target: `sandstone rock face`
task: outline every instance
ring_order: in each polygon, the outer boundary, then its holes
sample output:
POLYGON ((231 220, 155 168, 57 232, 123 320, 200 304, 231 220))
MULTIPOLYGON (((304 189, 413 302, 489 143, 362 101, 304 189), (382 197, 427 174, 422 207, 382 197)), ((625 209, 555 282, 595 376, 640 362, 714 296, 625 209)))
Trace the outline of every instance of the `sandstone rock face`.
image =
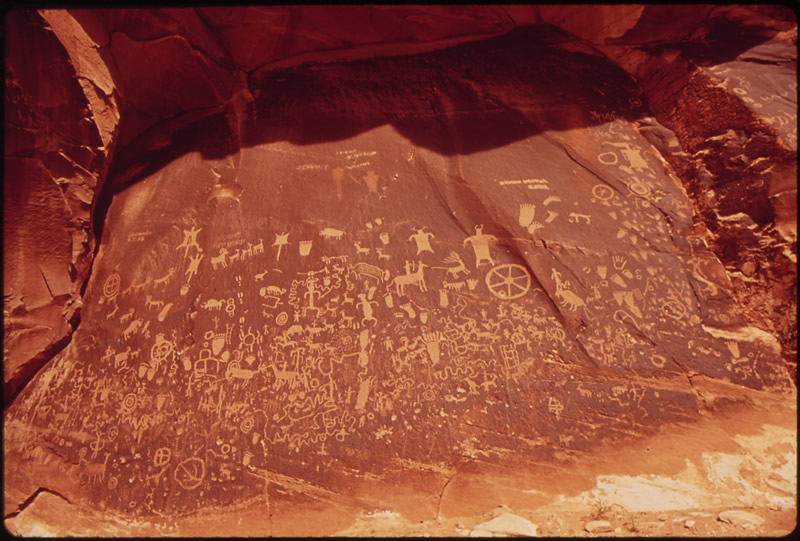
MULTIPOLYGON (((6 349, 17 357, 3 381, 13 389, 47 361, 5 412, 6 507, 22 511, 35 493, 53 509, 69 505, 104 514, 108 533, 159 534, 160 520, 242 512, 242 535, 335 533, 301 518, 319 508, 362 509, 377 502, 411 517, 441 516, 444 495, 466 474, 580 460, 597 448, 744 405, 753 396, 791 396, 795 391, 789 366, 796 351, 796 237, 794 197, 796 134, 784 119, 796 117, 790 24, 767 12, 735 58, 709 60, 707 50, 649 50, 644 37, 655 16, 648 8, 621 6, 616 26, 598 25, 584 14, 565 10, 563 29, 553 26, 557 11, 475 7, 461 15, 443 8, 350 8, 342 35, 326 33, 328 8, 221 9, 19 13, 13 43, 55 48, 63 71, 45 82, 26 75, 20 49, 8 48, 7 117, 6 183, 6 349), (414 43, 415 55, 379 42, 414 43), (51 237, 72 219, 71 237, 51 237), (94 259, 92 234, 103 232, 94 259), (268 27, 268 42, 251 47, 268 27), (80 325, 71 315, 81 302, 80 325), (709 106, 722 118, 702 116, 709 106)), ((686 22, 670 39, 698 34, 716 44, 730 38, 718 25, 736 24, 740 12, 709 11, 702 22, 686 22)), ((217 527, 230 533, 231 514, 217 527)), ((53 521, 41 530, 66 532, 53 521)))
POLYGON ((61 12, 33 12, 11 11, 7 18, 4 189, 4 398, 6 404, 42 365, 65 346, 79 318, 81 295, 91 264, 95 242, 91 217, 97 187, 106 173, 108 152, 115 134, 118 117, 112 81, 95 51, 89 48, 80 27, 71 25, 71 17, 61 12))

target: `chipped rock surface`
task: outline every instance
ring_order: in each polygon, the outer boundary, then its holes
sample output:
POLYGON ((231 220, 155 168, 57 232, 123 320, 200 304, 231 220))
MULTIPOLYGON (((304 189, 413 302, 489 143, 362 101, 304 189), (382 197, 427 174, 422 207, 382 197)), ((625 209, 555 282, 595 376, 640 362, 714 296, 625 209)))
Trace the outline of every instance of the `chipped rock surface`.
MULTIPOLYGON (((797 117, 790 84, 792 27, 779 12, 709 9, 675 24, 670 39, 698 42, 685 50, 642 47, 660 19, 657 7, 600 7, 592 18, 573 10, 480 7, 457 13, 437 7, 347 7, 348 26, 327 32, 332 7, 17 12, 8 36, 6 142, 5 285, 5 495, 8 527, 24 535, 216 535, 306 535, 450 527, 453 517, 469 517, 458 530, 528 536, 559 531, 555 521, 527 510, 600 496, 631 513, 677 512, 699 506, 717 489, 716 505, 755 505, 788 513, 796 490, 796 446, 791 446, 796 309, 796 207, 790 206, 797 134, 782 119, 797 117), (743 421, 708 449, 675 427, 709 426, 724 432, 725 418, 760 411, 759 432, 743 421), (658 438, 683 445, 676 458, 667 444, 608 469, 591 460, 658 438), (23 62, 26 50, 59 66, 42 78, 43 60, 23 62), (509 500, 509 512, 484 520, 486 510, 509 500), (731 45, 728 57, 712 54, 706 43, 731 45), (732 40, 731 25, 748 37, 732 40)), ((579 516, 574 528, 605 522, 603 517, 579 516)))

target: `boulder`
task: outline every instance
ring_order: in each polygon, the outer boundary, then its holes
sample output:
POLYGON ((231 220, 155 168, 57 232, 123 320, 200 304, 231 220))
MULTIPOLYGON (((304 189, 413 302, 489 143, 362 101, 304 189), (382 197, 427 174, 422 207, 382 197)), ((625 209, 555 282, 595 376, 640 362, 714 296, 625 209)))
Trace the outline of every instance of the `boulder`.
POLYGON ((486 522, 477 525, 471 530, 470 535, 474 537, 491 536, 495 534, 500 534, 510 536, 533 537, 537 537, 537 526, 526 519, 510 513, 503 513, 498 516, 486 522))
POLYGON ((745 529, 754 529, 762 525, 766 520, 762 517, 750 512, 739 510, 726 510, 718 514, 718 520, 745 529))

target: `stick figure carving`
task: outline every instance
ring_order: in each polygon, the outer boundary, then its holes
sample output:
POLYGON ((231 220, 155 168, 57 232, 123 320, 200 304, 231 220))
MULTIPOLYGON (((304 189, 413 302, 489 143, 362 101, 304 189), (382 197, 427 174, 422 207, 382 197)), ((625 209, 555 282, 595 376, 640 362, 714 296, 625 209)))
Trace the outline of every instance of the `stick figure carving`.
POLYGON ((201 228, 196 228, 194 225, 191 230, 183 230, 184 236, 182 243, 176 246, 176 250, 184 247, 184 257, 188 256, 188 250, 192 247, 196 248, 199 253, 203 251, 197 243, 197 237, 198 233, 203 229, 201 228))

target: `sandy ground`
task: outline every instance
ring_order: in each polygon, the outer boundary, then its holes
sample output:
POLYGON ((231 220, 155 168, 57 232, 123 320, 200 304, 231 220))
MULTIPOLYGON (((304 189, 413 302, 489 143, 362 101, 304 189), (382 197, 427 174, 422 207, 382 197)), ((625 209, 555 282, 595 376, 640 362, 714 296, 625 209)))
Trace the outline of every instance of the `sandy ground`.
POLYGON ((536 526, 538 536, 784 536, 795 530, 797 515, 797 395, 775 396, 757 392, 750 397, 751 405, 710 413, 696 423, 665 426, 658 435, 625 443, 618 442, 596 449, 592 455, 555 465, 545 464, 538 468, 502 468, 490 463, 462 465, 442 489, 439 497, 378 482, 358 498, 359 506, 342 501, 306 498, 312 504, 304 505, 295 497, 280 508, 275 501, 268 514, 263 502, 258 505, 179 519, 155 522, 123 520, 105 516, 84 517, 61 498, 44 492, 22 512, 4 523, 16 535, 35 536, 101 535, 124 536, 291 536, 468 536, 481 524, 505 512, 524 518, 536 526), (754 515, 756 524, 722 522, 719 514, 733 509, 754 515), (586 531, 586 523, 593 520, 607 520, 609 531, 593 534, 586 531))
POLYGON ((794 531, 797 523, 797 431, 796 395, 786 400, 772 399, 716 417, 710 417, 696 424, 666 428, 662 433, 622 449, 610 447, 601 449, 590 460, 575 463, 574 468, 558 482, 542 483, 535 477, 522 481, 530 485, 519 494, 535 494, 546 500, 542 505, 528 506, 508 492, 498 506, 479 514, 458 514, 456 504, 451 513, 442 512, 437 520, 411 522, 399 514, 387 509, 377 509, 359 516, 353 524, 337 534, 352 536, 469 536, 476 526, 502 513, 512 513, 535 524, 539 536, 765 536, 782 536, 794 531), (720 513, 731 510, 743 511, 764 519, 762 524, 730 524, 720 520, 720 513), (594 535, 586 531, 585 526, 591 520, 607 520, 612 530, 594 535), (593 487, 575 492, 582 479, 592 479, 593 487))

